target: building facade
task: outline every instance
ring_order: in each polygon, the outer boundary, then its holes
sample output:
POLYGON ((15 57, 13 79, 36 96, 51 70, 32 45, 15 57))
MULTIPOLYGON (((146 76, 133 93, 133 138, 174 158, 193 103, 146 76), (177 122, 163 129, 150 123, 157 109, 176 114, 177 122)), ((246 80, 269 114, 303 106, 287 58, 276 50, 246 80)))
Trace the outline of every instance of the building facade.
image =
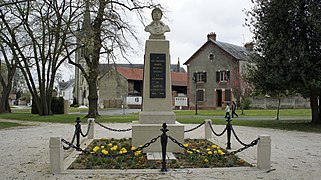
POLYGON ((231 102, 233 100, 233 90, 239 88, 243 88, 239 81, 252 52, 253 44, 246 44, 245 47, 234 45, 216 40, 216 33, 211 33, 207 35, 207 41, 183 64, 187 66, 187 71, 188 75, 187 80, 187 91, 190 109, 195 109, 196 107, 199 109, 220 109, 225 108, 226 104, 231 102))
MULTIPOLYGON (((140 108, 143 89, 143 64, 120 64, 116 65, 100 64, 99 67, 98 90, 98 103, 100 108, 121 108, 123 105, 130 108, 140 108), (131 97, 140 99, 138 103, 129 104, 127 103, 128 97, 131 97)), ((178 72, 172 71, 171 73, 172 89, 173 97, 182 96, 186 96, 187 92, 187 72, 178 72)), ((75 85, 74 94, 75 98, 78 93, 79 95, 79 102, 83 103, 78 105, 88 105, 88 101, 86 95, 88 90, 88 86, 83 76, 78 71, 79 75, 74 76, 84 79, 76 80, 76 82, 79 82, 79 86, 75 85)), ((172 65, 174 71, 175 69, 176 65, 172 65)))

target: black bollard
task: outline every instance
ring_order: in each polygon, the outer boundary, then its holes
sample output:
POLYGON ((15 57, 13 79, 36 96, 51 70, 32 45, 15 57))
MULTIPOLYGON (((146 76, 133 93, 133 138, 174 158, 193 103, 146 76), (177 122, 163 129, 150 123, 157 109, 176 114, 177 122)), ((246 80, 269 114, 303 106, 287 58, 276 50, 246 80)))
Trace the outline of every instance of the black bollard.
POLYGON ((231 132, 232 128, 231 121, 232 121, 230 116, 228 114, 227 118, 226 122, 227 120, 226 130, 227 128, 227 148, 225 149, 231 149, 231 132))
POLYGON ((166 123, 163 123, 162 127, 164 127, 160 130, 163 132, 161 136, 161 140, 162 154, 162 166, 161 170, 162 172, 166 172, 167 171, 166 166, 166 150, 168 139, 168 137, 166 133, 168 131, 166 123))
POLYGON ((75 128, 76 138, 77 141, 76 144, 77 149, 80 149, 80 134, 81 126, 80 121, 81 123, 80 117, 77 117, 75 122, 76 122, 75 128))

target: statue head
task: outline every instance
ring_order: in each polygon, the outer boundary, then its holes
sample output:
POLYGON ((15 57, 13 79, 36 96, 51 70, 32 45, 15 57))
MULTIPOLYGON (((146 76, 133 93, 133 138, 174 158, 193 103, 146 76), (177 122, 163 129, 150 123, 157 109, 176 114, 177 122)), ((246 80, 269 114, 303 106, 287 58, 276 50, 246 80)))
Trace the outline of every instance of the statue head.
POLYGON ((163 14, 160 8, 155 8, 152 12, 152 19, 155 20, 160 20, 161 19, 163 14))

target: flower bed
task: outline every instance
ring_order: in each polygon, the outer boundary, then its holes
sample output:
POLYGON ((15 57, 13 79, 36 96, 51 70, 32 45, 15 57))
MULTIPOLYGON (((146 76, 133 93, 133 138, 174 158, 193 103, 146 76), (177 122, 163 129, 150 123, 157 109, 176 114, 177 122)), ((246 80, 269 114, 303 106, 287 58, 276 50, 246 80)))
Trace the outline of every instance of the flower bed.
MULTIPOLYGON (((129 139, 122 139, 118 140, 114 139, 101 139, 99 140, 94 140, 85 150, 89 152, 88 154, 82 153, 72 164, 68 169, 146 169, 144 168, 150 169, 161 168, 161 160, 147 160, 146 154, 142 151, 136 151, 137 147, 130 146, 131 140, 129 139)), ((250 164, 239 158, 235 155, 227 154, 226 150, 206 140, 194 139, 186 139, 184 146, 191 150, 186 150, 182 153, 173 153, 178 160, 167 160, 167 168, 171 169, 174 168, 205 168, 228 167, 250 166, 250 164)))

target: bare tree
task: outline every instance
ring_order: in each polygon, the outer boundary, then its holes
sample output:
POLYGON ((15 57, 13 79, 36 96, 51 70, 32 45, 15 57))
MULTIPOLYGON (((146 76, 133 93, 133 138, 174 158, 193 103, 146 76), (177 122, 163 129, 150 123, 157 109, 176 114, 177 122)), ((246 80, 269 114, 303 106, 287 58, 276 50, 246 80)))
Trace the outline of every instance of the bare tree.
POLYGON ((80 69, 88 84, 89 92, 88 98, 89 102, 89 108, 87 117, 94 117, 99 116, 98 111, 98 99, 97 88, 99 72, 98 67, 101 55, 107 53, 115 57, 117 52, 121 54, 125 59, 128 51, 132 48, 128 39, 130 37, 138 40, 135 34, 135 32, 129 18, 132 14, 136 15, 143 23, 143 9, 155 7, 155 5, 152 0, 148 1, 133 0, 129 1, 125 0, 84 0, 85 12, 84 11, 83 34, 80 39, 81 45, 84 49, 84 58, 86 63, 86 67, 82 66, 79 62, 75 62, 70 57, 69 62, 80 69), (93 19, 91 22, 91 16, 93 19))
POLYGON ((249 97, 251 92, 252 92, 252 89, 247 81, 245 77, 246 70, 244 68, 242 72, 241 73, 239 67, 237 66, 238 67, 233 67, 231 71, 232 77, 229 82, 233 90, 233 92, 232 90, 234 96, 237 101, 237 103, 240 107, 242 111, 241 112, 242 115, 244 115, 244 105, 245 99, 249 97))
POLYGON ((0 90, 1 94, 0 99, 0 113, 11 113, 11 111, 9 103, 9 97, 11 90, 12 86, 12 82, 17 66, 16 62, 12 57, 10 53, 10 49, 6 49, 8 48, 2 44, 1 45, 1 40, 0 42, 0 82, 1 86, 0 90))
MULTIPOLYGON (((39 115, 48 115, 52 114, 51 109, 51 100, 55 78, 58 69, 64 61, 68 58, 65 50, 67 42, 72 42, 74 36, 69 32, 72 32, 72 28, 76 28, 76 24, 78 16, 77 11, 77 3, 71 0, 59 1, 44 0, 42 1, 28 1, 16 3, 8 3, 8 5, 2 7, 0 11, 0 18, 1 22, 5 28, 1 33, 0 37, 2 42, 10 47, 13 52, 13 57, 21 71, 26 81, 28 88, 39 111, 39 115)), ((67 43, 71 46, 73 44, 67 43)))

